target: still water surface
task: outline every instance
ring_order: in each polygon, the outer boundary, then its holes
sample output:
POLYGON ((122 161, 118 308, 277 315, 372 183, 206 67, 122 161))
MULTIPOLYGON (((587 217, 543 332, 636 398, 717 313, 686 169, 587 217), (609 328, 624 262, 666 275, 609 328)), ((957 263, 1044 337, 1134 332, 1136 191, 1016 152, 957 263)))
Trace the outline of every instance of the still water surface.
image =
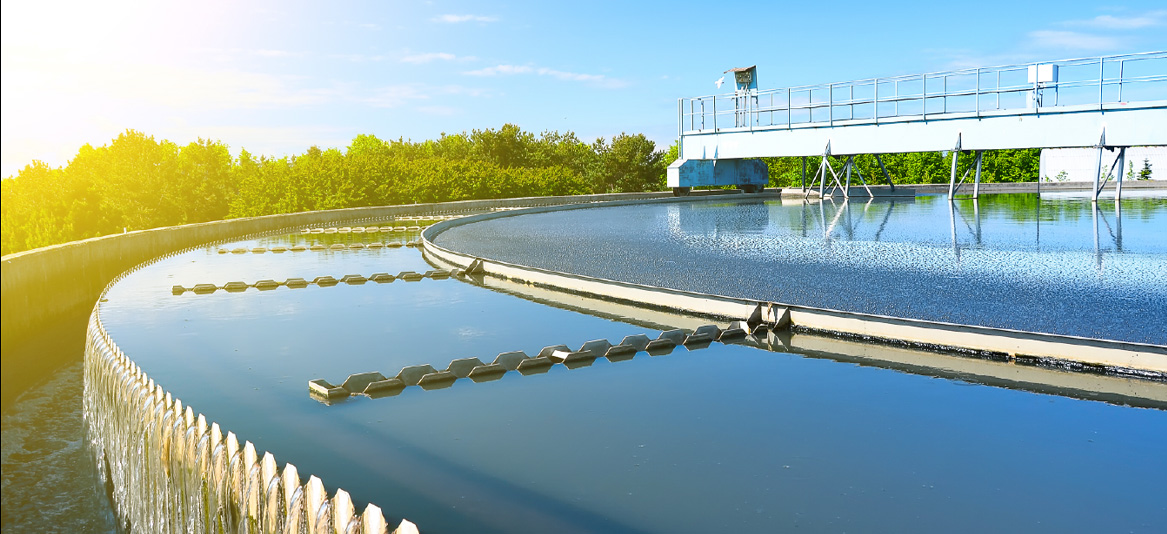
POLYGON ((1120 205, 1103 198, 1096 209, 1084 194, 1005 194, 949 202, 942 195, 903 200, 805 202, 749 197, 561 211, 504 218, 450 229, 437 237, 436 244, 478 256, 610 279, 717 294, 867 313, 1167 345, 1167 203, 1162 190, 1125 195, 1120 205))
MULTIPOLYGON (((431 269, 415 250, 405 248, 220 255, 210 246, 164 259, 117 283, 101 310, 111 336, 156 381, 195 410, 323 481, 417 523, 424 532, 652 532, 895 531, 1158 532, 1166 523, 1167 411, 1080 400, 731 345, 609 362, 529 376, 508 373, 499 381, 477 384, 464 380, 437 392, 408 387, 400 396, 373 400, 361 396, 328 407, 307 395, 306 381, 322 377, 339 384, 347 374, 375 370, 391 376, 404 366, 428 363, 442 369, 451 359, 475 356, 488 362, 501 352, 539 348, 653 332, 631 324, 549 307, 455 280, 290 289, 172 295, 170 286, 401 271, 431 269)), ((900 285, 860 283, 893 270, 863 270, 869 256, 900 262, 897 273, 917 283, 967 275, 1015 277, 1054 294, 1080 282, 1122 293, 1127 275, 1160 284, 1130 306, 1154 308, 1162 297, 1163 199, 1122 206, 1122 247, 1107 234, 1094 252, 1091 217, 1059 215, 1035 237, 1024 206, 997 210, 981 199, 979 242, 974 239, 975 224, 959 223, 956 242, 946 240, 948 203, 920 198, 916 203, 796 207, 770 202, 676 204, 613 212, 597 210, 531 215, 466 226, 442 235, 441 244, 532 264, 635 275, 720 292, 765 290, 784 295, 797 286, 744 269, 774 261, 805 276, 825 276, 808 295, 858 294, 890 294, 903 310, 935 310, 942 306, 908 300, 937 288, 904 294, 900 285), (995 251, 1047 267, 1069 258, 1102 259, 1101 269, 1072 265, 1035 278, 1013 260, 985 260, 995 251), (910 222, 921 208, 945 217, 910 222), (603 246, 605 228, 624 236, 603 246), (797 271, 791 252, 813 266, 797 271), (546 234, 548 247, 530 245, 546 234), (895 222, 902 209, 909 223, 895 222)), ((93 515, 86 530, 108 523, 82 446, 66 432, 60 464, 85 497, 77 513, 93 515)), ((228 244, 226 248, 319 243, 386 241, 386 235, 283 235, 228 244)), ((44 531, 7 513, 14 492, 29 491, 5 453, 5 531, 44 531)), ((1064 310, 1034 324, 1094 324, 1064 310)), ((1055 198, 1037 205, 1043 211, 1077 210, 1055 198)), ((5 451, 10 444, 6 414, 5 451)))
MULTIPOLYGON (((306 381, 317 377, 339 382, 350 373, 376 370, 391 376, 403 366, 428 363, 442 369, 451 359, 474 356, 488 362, 499 352, 540 348, 645 332, 642 327, 541 305, 455 280, 258 291, 171 296, 170 286, 315 276, 428 270, 417 251, 409 249, 221 255, 211 247, 175 256, 139 271, 114 287, 101 311, 110 334, 154 379, 195 409, 300 469, 383 507, 389 516, 409 518, 427 532, 768 532, 778 530, 840 531, 973 532, 1004 530, 1045 532, 1154 531, 1167 522, 1160 481, 1167 479, 1167 412, 1070 399, 730 345, 613 362, 600 359, 588 367, 530 376, 509 373, 500 381, 478 384, 463 380, 438 392, 409 388, 399 396, 375 400, 359 397, 329 407, 308 397, 306 381)), ((359 235, 308 237, 292 235, 247 242, 240 246, 362 239, 359 235)))

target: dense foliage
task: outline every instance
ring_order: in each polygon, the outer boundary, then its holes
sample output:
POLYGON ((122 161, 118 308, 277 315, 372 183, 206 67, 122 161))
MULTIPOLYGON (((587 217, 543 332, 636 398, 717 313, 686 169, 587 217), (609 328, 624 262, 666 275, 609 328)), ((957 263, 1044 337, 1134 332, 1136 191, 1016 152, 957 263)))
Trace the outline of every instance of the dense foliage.
MULTIPOLYGON (((642 134, 623 134, 586 144, 572 133, 544 132, 537 136, 508 123, 499 129, 476 130, 420 142, 405 140, 386 141, 370 135, 358 135, 345 150, 310 148, 304 154, 279 158, 256 156, 243 149, 235 159, 222 142, 203 140, 183 146, 130 130, 103 147, 84 146, 68 165, 56 169, 36 161, 2 182, 2 254, 74 240, 134 230, 228 218, 349 207, 435 202, 455 200, 658 190, 665 189, 665 167, 677 157, 677 145, 662 152, 642 134)), ((883 155, 884 164, 896 183, 946 183, 952 156, 935 153, 883 155)), ((1020 181, 1037 178, 1039 150, 986 152, 982 168, 983 182, 1020 181)), ((772 187, 798 186, 802 170, 802 158, 768 158, 772 187)), ((882 174, 873 156, 858 156, 857 166, 870 183, 881 182, 882 174)), ((821 158, 807 158, 808 177, 816 173, 821 158)), ((960 158, 961 173, 974 158, 960 158)))
MULTIPOLYGON (((880 156, 888 174, 896 184, 915 184, 948 183, 951 175, 952 154, 934 152, 886 154, 880 156)), ((1040 149, 985 151, 982 156, 981 173, 981 182, 1012 182, 1033 181, 1038 178, 1040 166, 1040 149)), ((769 168, 771 187, 800 187, 802 176, 802 158, 789 157, 785 158, 764 158, 769 168)), ((886 184, 878 162, 873 155, 855 156, 855 166, 869 185, 886 184)), ((964 152, 958 160, 958 176, 962 176, 976 162, 973 152, 964 152)), ((822 161, 819 157, 806 158, 806 179, 808 184, 818 171, 822 161)), ((834 157, 830 163, 835 172, 841 172, 844 167, 844 158, 834 157)), ((853 184, 858 184, 858 177, 853 175, 853 184)), ((972 182, 971 172, 967 181, 972 182)), ((832 183, 828 177, 828 186, 832 183)))
POLYGON ((310 148, 302 155, 278 158, 258 157, 244 150, 234 159, 223 143, 203 140, 182 147, 132 130, 121 134, 108 145, 97 148, 85 145, 67 166, 55 169, 36 161, 2 183, 2 254, 85 238, 133 230, 238 217, 349 207, 434 202, 455 200, 654 190, 664 189, 664 153, 642 134, 622 135, 585 144, 572 133, 545 132, 537 136, 509 124, 498 130, 477 130, 422 142, 382 140, 370 135, 357 136, 346 150, 310 148))

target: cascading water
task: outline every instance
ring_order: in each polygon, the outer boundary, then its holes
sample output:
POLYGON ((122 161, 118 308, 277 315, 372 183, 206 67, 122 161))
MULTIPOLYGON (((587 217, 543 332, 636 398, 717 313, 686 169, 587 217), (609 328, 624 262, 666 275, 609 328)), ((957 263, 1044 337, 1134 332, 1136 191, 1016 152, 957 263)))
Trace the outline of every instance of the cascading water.
MULTIPOLYGON (((339 488, 330 499, 320 479, 312 475, 304 485, 295 466, 287 464, 280 470, 271 452, 260 454, 250 441, 241 445, 235 433, 224 431, 163 390, 117 347, 103 327, 95 309, 87 331, 84 368, 84 413, 89 441, 120 524, 129 532, 376 534, 389 532, 380 508, 370 504, 361 515, 356 514, 349 494, 339 488)), ((392 532, 402 534, 418 531, 413 524, 405 520, 392 532)))

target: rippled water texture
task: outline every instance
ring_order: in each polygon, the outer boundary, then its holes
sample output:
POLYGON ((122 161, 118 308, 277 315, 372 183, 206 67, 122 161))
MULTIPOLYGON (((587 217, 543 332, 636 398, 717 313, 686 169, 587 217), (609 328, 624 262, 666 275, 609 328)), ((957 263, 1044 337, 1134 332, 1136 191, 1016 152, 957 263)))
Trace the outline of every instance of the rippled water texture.
MULTIPOLYGON (((812 531, 949 532, 1019 531, 1034 532, 1154 531, 1167 522, 1161 482, 1167 478, 1167 412, 1019 391, 715 342, 706 349, 612 362, 603 359, 577 370, 558 365, 545 374, 523 376, 512 372, 495 382, 458 381, 450 388, 427 392, 414 386, 389 399, 354 398, 328 406, 308 396, 306 381, 320 377, 338 383, 351 373, 377 370, 390 377, 405 365, 430 364, 441 370, 454 358, 477 357, 489 363, 499 352, 522 350, 533 355, 543 347, 657 332, 631 324, 549 307, 453 279, 257 291, 171 294, 171 286, 354 274, 430 269, 417 251, 406 247, 227 255, 209 247, 169 257, 120 281, 102 305, 102 317, 111 336, 154 380, 192 408, 287 462, 384 509, 391 522, 405 516, 427 532, 768 532, 801 529, 812 531)), ((673 272, 685 284, 719 279, 725 263, 758 266, 764 256, 754 249, 763 243, 798 250, 801 230, 778 228, 815 213, 761 202, 649 206, 518 217, 461 230, 459 245, 511 250, 515 258, 545 232, 557 250, 518 259, 532 263, 558 257, 601 270, 642 257, 641 273, 673 272), (630 235, 601 246, 604 228, 630 235), (747 212, 757 224, 742 226, 747 212)), ((239 247, 366 241, 374 238, 355 235, 280 236, 225 245, 239 247)), ((934 252, 940 265, 961 267, 940 234, 930 243, 902 246, 934 252)), ((1040 248, 1080 255, 1068 244, 1049 231, 1040 248)), ((869 221, 853 206, 854 234, 880 221, 877 202, 869 221)), ((742 292, 762 277, 739 275, 730 286, 742 292)), ((858 247, 864 242, 831 239, 831 246, 858 247)), ((916 210, 934 205, 927 200, 894 208, 916 210)), ((1011 223, 989 223, 982 208, 982 232, 1011 223)), ((1153 243, 1128 254, 1158 254, 1153 243)), ((962 259, 990 249, 961 248, 962 259)), ((910 233, 886 228, 880 237, 910 233)))
POLYGON ((2 447, 0 453, 3 466, 3 523, 5 533, 88 532, 114 532, 115 524, 109 502, 101 488, 91 452, 86 445, 81 396, 82 382, 81 364, 77 363, 60 370, 46 383, 24 394, 3 417, 2 447))
POLYGON ((1102 198, 1096 211, 1085 195, 1039 196, 1035 194, 984 195, 980 200, 949 201, 938 195, 913 199, 846 202, 840 199, 818 203, 750 197, 584 209, 508 217, 454 228, 439 235, 436 244, 483 257, 604 278, 718 294, 867 313, 1167 345, 1167 212, 1167 201, 1159 191, 1140 196, 1125 194, 1121 206, 1102 198))

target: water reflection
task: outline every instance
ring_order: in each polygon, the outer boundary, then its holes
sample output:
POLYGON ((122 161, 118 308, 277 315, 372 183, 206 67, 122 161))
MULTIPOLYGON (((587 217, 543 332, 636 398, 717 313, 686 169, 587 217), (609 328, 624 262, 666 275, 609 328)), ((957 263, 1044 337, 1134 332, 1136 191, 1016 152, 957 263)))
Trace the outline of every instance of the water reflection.
MULTIPOLYGON (((1143 450, 1161 442, 1163 412, 1032 394, 1033 390, 1133 405, 1132 381, 945 356, 786 332, 761 332, 745 345, 716 343, 703 350, 623 360, 598 359, 584 371, 557 364, 536 375, 507 372, 501 379, 480 384, 461 379, 437 392, 410 387, 391 400, 354 399, 339 405, 323 406, 305 394, 306 380, 372 370, 386 371, 504 352, 622 337, 671 328, 695 330, 701 323, 652 310, 602 308, 582 314, 556 299, 584 308, 581 295, 560 295, 533 302, 494 292, 491 277, 467 283, 373 284, 277 291, 158 298, 176 282, 191 279, 230 280, 282 279, 324 272, 424 271, 431 268, 415 250, 403 249, 322 254, 221 256, 209 249, 169 258, 118 283, 102 307, 111 333, 145 370, 182 400, 289 461, 434 532, 671 531, 877 530, 906 532, 944 530, 956 522, 980 531, 1024 524, 1029 531, 1138 526, 1134 518, 1163 515, 1149 494, 1165 468, 1158 456, 1143 450), (1115 509, 1114 518, 1065 518, 1048 510, 1064 505, 1115 509), (1006 516, 990 513, 983 494, 994 501, 1028 499, 1032 506, 1010 508, 1006 516), (1140 462, 1141 470, 1116 469, 1096 458, 1140 462), (1056 484, 1068 464, 1083 486, 1056 484), (1083 429, 1100 430, 1105 438, 1087 443, 1083 429), (1061 383, 1061 376, 1097 380, 1101 383, 1061 383), (1057 454, 1026 445, 1057 442, 1057 454), (1018 389, 972 387, 968 384, 1002 385, 1018 389)), ((576 248, 581 240, 563 239, 572 254, 588 265, 620 264, 614 252, 631 251, 637 265, 657 265, 643 238, 660 239, 660 225, 679 233, 663 246, 681 252, 687 278, 711 288, 718 259, 701 251, 749 253, 805 232, 816 247, 831 242, 839 258, 864 253, 865 241, 878 240, 879 252, 904 250, 896 214, 906 208, 947 209, 942 203, 880 202, 785 206, 757 202, 725 209, 652 210, 613 217, 579 209, 583 223, 559 229, 580 239, 582 227, 611 224, 623 241, 609 241, 593 250, 576 248), (786 222, 807 219, 801 230, 786 222)), ((921 224, 932 243, 921 250, 947 249, 951 224, 921 224)), ((748 270, 732 264, 725 279, 740 281, 748 270)), ((510 294, 539 289, 512 283, 510 294)), ((495 229, 484 243, 506 242, 495 229)), ((985 247, 995 234, 983 220, 985 247)), ((770 248, 768 259, 791 249, 770 248)))
POLYGON ((1163 230, 1167 224, 1167 200, 1162 193, 1125 194, 1117 208, 1104 201, 1096 206, 1080 195, 1018 194, 990 195, 950 203, 945 197, 806 200, 746 197, 522 215, 453 228, 436 237, 438 245, 482 257, 597 277, 708 293, 859 312, 1031 331, 1163 344, 1166 335, 1145 321, 1130 321, 1127 317, 1142 316, 1167 320, 1167 272, 1160 268, 1167 254, 1163 230), (1098 311, 1086 318, 1066 312, 1080 307, 1098 311))

